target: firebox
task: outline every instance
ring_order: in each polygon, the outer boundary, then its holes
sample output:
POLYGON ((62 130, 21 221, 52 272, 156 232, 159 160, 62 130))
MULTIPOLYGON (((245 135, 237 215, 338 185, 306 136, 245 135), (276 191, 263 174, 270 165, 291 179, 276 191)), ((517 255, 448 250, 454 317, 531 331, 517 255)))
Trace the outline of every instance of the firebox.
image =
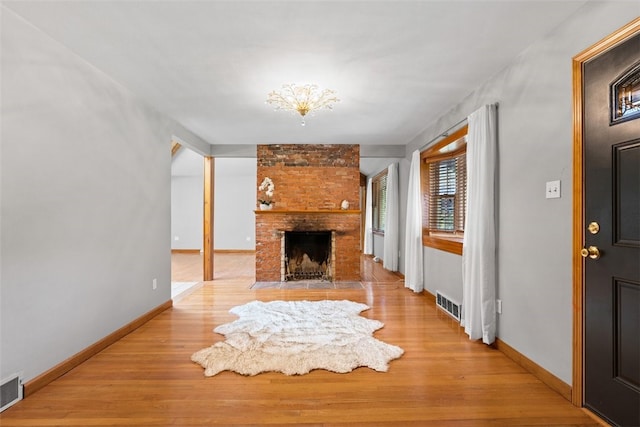
POLYGON ((335 262, 335 231, 284 231, 282 236, 281 249, 281 281, 309 280, 333 281, 334 274, 333 269, 335 262))

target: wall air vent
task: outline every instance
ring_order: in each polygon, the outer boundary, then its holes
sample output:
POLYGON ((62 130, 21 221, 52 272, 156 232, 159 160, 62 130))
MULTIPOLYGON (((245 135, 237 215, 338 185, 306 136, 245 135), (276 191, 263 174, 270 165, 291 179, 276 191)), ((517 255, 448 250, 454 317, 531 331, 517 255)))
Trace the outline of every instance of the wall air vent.
POLYGON ((436 305, 458 321, 461 319, 461 315, 462 307, 460 303, 456 302, 443 294, 439 291, 436 291, 436 305))
POLYGON ((23 397, 23 388, 21 374, 15 374, 3 379, 0 383, 0 412, 5 410, 22 399, 23 397))

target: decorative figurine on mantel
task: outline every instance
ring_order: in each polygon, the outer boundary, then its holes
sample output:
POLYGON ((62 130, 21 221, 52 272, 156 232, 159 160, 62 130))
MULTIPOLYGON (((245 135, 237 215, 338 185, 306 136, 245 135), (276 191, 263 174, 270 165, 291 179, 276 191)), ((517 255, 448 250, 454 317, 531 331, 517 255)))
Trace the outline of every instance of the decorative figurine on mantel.
POLYGON ((273 182, 269 177, 265 177, 264 179, 258 188, 259 191, 264 191, 266 197, 263 199, 259 198, 258 200, 260 204, 260 210, 270 210, 273 208, 274 202, 271 198, 273 197, 275 186, 273 182))
POLYGON ((341 202, 341 208, 342 210, 346 210, 349 209, 349 203, 346 199, 341 202))

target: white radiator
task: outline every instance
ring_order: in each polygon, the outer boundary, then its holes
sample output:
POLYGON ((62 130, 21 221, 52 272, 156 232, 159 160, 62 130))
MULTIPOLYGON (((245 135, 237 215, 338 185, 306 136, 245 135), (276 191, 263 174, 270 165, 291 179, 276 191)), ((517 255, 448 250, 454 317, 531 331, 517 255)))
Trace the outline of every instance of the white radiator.
POLYGON ((439 291, 436 291, 436 305, 458 321, 460 321, 461 317, 462 308, 461 304, 451 299, 439 291))
POLYGON ((19 401, 23 399, 23 387, 21 374, 14 374, 0 381, 0 413, 19 401))

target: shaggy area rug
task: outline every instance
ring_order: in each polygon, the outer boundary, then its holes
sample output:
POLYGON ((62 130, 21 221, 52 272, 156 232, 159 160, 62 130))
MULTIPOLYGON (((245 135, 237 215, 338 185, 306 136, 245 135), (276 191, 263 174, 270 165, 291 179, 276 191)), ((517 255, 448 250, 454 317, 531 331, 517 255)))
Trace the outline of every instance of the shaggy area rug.
POLYGON ((388 362, 401 356, 404 351, 399 347, 388 344, 374 338, 373 332, 383 327, 384 323, 359 316, 360 312, 369 309, 367 305, 350 301, 333 301, 325 300, 316 302, 304 301, 279 301, 267 302, 255 301, 231 309, 230 313, 240 316, 238 320, 216 327, 213 331, 225 336, 226 340, 194 353, 190 359, 205 368, 204 376, 213 376, 226 369, 245 375, 255 375, 262 372, 275 371, 290 375, 305 374, 317 368, 340 373, 349 372, 358 367, 365 366, 378 371, 387 372, 388 362))

